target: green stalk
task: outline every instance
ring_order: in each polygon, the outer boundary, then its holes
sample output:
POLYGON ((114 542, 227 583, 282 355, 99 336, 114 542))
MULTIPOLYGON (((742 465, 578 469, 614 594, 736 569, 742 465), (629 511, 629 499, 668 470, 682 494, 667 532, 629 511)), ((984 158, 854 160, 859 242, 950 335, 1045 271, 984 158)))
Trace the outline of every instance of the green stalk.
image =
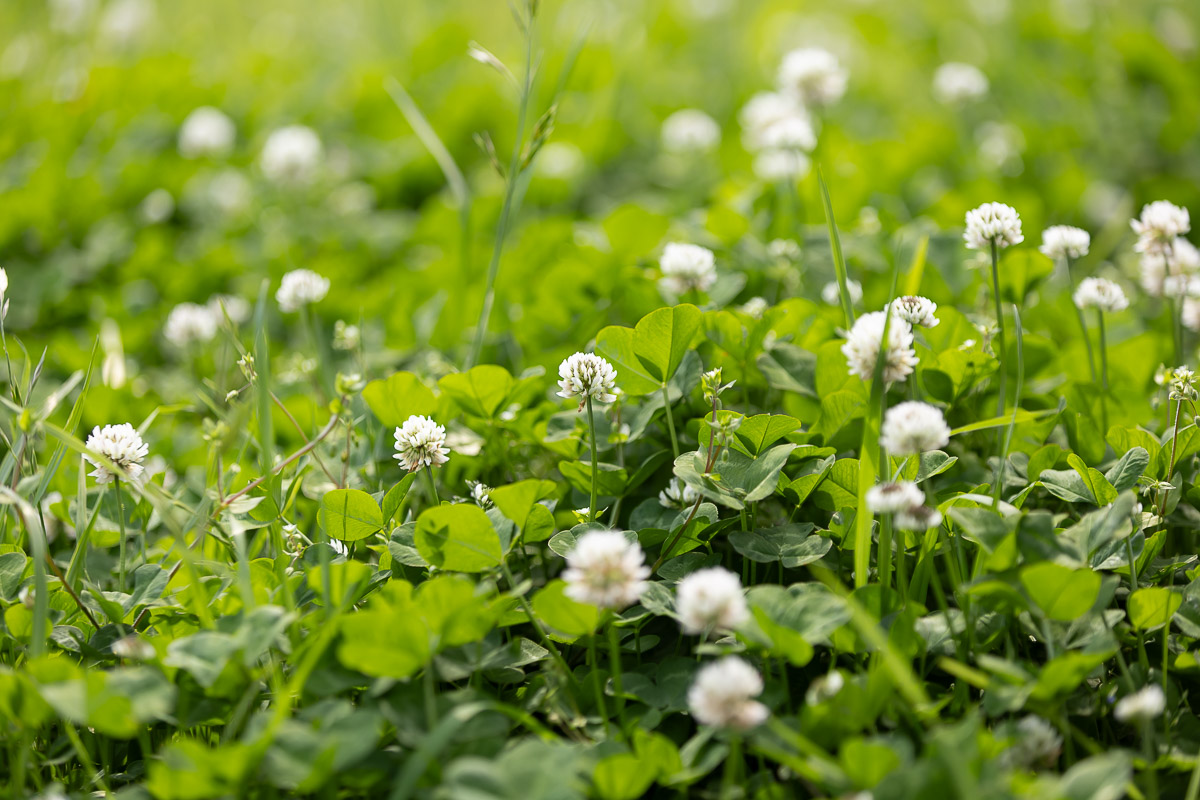
POLYGON ((892 552, 893 544, 892 517, 890 513, 880 516, 880 527, 878 561, 879 578, 883 591, 881 608, 884 615, 890 611, 890 604, 888 600, 888 591, 891 587, 892 571, 892 552))
POLYGON ((662 387, 662 391, 667 422, 674 457, 677 459, 680 455, 680 451, 674 423, 672 410, 667 386, 665 383, 662 387))
POLYGON ((589 436, 591 456, 591 475, 589 517, 589 522, 595 522, 598 517, 598 496, 597 492, 598 472, 598 455, 592 397, 587 395, 586 404, 589 426, 589 436))
POLYGON ((1097 317, 1099 325, 1099 330, 1101 373, 1101 401, 1103 436, 1107 436, 1108 426, 1108 414, 1107 403, 1109 390, 1107 360, 1106 333, 1103 310, 1097 307, 1097 317))
POLYGON ((114 476, 114 486, 118 507, 118 516, 120 532, 119 557, 118 590, 124 592, 126 579, 126 561, 127 537, 121 493, 121 482, 119 477, 114 476))
POLYGON ((736 787, 742 759, 742 738, 738 735, 734 735, 730 740, 728 753, 725 765, 720 793, 720 800, 732 800, 742 795, 736 787))
POLYGON ((598 660, 596 652, 596 634, 593 632, 588 641, 588 648, 587 661, 591 671, 591 676, 595 698, 599 714, 602 720, 606 735, 611 735, 611 728, 604 695, 604 687, 600 679, 598 660))
POLYGON ((820 190, 825 213, 835 271, 839 289, 839 296, 845 319, 845 323, 847 330, 854 324, 855 317, 848 287, 848 273, 832 208, 830 196, 819 165, 817 171, 818 183, 820 190))
POLYGON ((621 720, 624 708, 622 669, 618 634, 616 629, 615 618, 611 615, 607 625, 614 690, 616 702, 616 717, 618 730, 623 731, 621 720))
POLYGON ((435 507, 440 505, 440 498, 437 489, 436 484, 431 465, 426 465, 426 472, 434 501, 434 505, 435 507))
POLYGON ((423 685, 424 702, 427 725, 427 730, 432 731, 437 723, 436 690, 436 679, 434 673, 433 657, 431 654, 429 663, 425 667, 423 685))
POLYGON ((1075 309, 1077 319, 1086 348, 1087 352, 1089 370, 1093 384, 1097 383, 1097 374, 1092 347, 1088 333, 1085 318, 1082 309, 1074 303, 1075 284, 1071 270, 1071 258, 1067 255, 1064 260, 1068 284, 1072 299, 1072 305, 1075 309))

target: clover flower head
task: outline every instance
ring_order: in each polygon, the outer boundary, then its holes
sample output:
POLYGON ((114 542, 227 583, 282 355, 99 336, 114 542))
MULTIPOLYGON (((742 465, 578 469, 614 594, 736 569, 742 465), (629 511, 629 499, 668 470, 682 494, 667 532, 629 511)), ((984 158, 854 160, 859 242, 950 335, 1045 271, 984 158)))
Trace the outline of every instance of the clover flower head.
POLYGON ((401 426, 395 429, 394 435, 396 452, 393 456, 411 472, 426 467, 439 466, 447 462, 450 450, 446 445, 446 429, 427 416, 412 415, 401 426))
POLYGON ((847 340, 841 349, 847 359, 849 373, 868 381, 873 379, 878 359, 883 355, 883 378, 886 384, 892 384, 906 379, 913 371, 919 360, 913 348, 913 335, 911 327, 907 322, 892 315, 889 322, 887 311, 878 311, 860 315, 847 335, 847 340), (887 329, 887 343, 883 342, 885 325, 887 329))
POLYGON ((112 642, 111 649, 112 653, 119 658, 131 660, 147 661, 155 657, 156 651, 152 644, 136 634, 130 634, 112 642))
POLYGON ((1160 716, 1165 712, 1166 698, 1163 689, 1157 684, 1149 684, 1143 688, 1120 699, 1116 704, 1113 711, 1114 715, 1118 721, 1130 723, 1135 722, 1147 722, 1160 716))
POLYGON ((218 327, 218 320, 210 308, 193 303, 181 303, 173 308, 169 313, 163 329, 163 335, 169 343, 179 348, 184 348, 193 343, 210 341, 215 337, 218 327))
POLYGON ((1051 765, 1056 762, 1062 750, 1063 740, 1056 729, 1043 718, 1035 715, 1027 715, 1017 723, 1015 741, 1005 755, 1007 761, 1025 768, 1051 765))
POLYGON ((811 168, 811 161, 806 154, 797 149, 772 148, 761 151, 753 160, 753 171, 760 180, 770 183, 798 180, 807 175, 811 168))
POLYGON ((478 481, 471 480, 467 482, 469 487, 472 501, 481 508, 490 508, 493 504, 490 495, 492 488, 478 481))
POLYGON ((948 444, 950 431, 941 410, 927 403, 916 401, 905 401, 889 408, 885 415, 881 430, 880 444, 893 456, 909 456, 940 449, 948 444))
POLYGON ((834 54, 821 48, 800 48, 787 53, 782 60, 778 74, 778 83, 783 91, 796 97, 803 105, 816 107, 831 104, 840 99, 845 92, 849 76, 834 54))
POLYGON ((757 727, 767 719, 769 711, 763 704, 755 700, 763 691, 763 682, 760 674, 747 662, 736 656, 727 656, 700 668, 688 692, 688 704, 692 715, 700 724, 743 731, 757 727))
POLYGON ((208 156, 215 157, 226 157, 232 152, 236 134, 236 129, 232 120, 219 109, 209 106, 202 106, 192 111, 184 121, 180 129, 178 140, 178 148, 181 155, 185 158, 191 159, 208 156))
POLYGON ((936 317, 937 304, 925 297, 912 295, 897 297, 892 303, 892 308, 895 315, 914 327, 918 326, 928 328, 936 327, 941 321, 936 317))
POLYGON ((1121 287, 1113 281, 1104 278, 1088 277, 1083 280, 1077 288, 1073 298, 1076 305, 1081 309, 1093 307, 1107 313, 1116 313, 1127 308, 1129 304, 1127 297, 1121 287))
POLYGON ((716 282, 715 256, 711 250, 694 244, 672 242, 665 246, 660 262, 660 268, 669 285, 677 292, 681 294, 689 290, 706 291, 716 282))
POLYGON ((777 259, 790 261, 798 258, 801 254, 801 249, 799 243, 792 239, 777 238, 771 241, 767 246, 767 251, 770 256, 777 259))
POLYGON ((916 484, 908 481, 897 481, 877 485, 868 490, 866 497, 867 507, 873 514, 892 514, 905 511, 924 503, 924 494, 916 484))
POLYGON ((683 109, 673 113, 664 120, 661 130, 661 136, 664 147, 670 152, 681 153, 689 153, 702 152, 714 149, 720 143, 721 130, 717 121, 704 111, 697 109, 683 109))
POLYGON ((566 584, 565 595, 576 601, 607 609, 621 609, 637 601, 647 586, 650 570, 644 563, 644 553, 637 543, 629 541, 622 532, 607 530, 593 530, 584 534, 566 556, 568 568, 562 573, 566 584))
POLYGON ((1003 248, 1021 243, 1023 239, 1020 217, 1014 208, 1003 203, 989 202, 966 213, 966 229, 963 236, 967 247, 974 250, 988 250, 993 243, 999 248, 1003 248))
POLYGON ((977 67, 971 64, 960 62, 948 62, 939 66, 933 75, 933 90, 935 98, 941 103, 948 105, 958 104, 983 97, 989 91, 989 82, 987 76, 977 67))
POLYGON ((1090 246, 1090 235, 1087 231, 1077 227, 1062 225, 1056 225, 1044 229, 1042 236, 1042 244, 1039 249, 1043 254, 1053 259, 1079 258, 1088 254, 1090 246))
MULTIPOLYGON (((826 283, 822 289, 821 295, 824 302, 830 305, 839 305, 840 301, 840 291, 838 282, 835 280, 826 283)), ((856 305, 862 301, 863 295, 863 291, 861 283, 853 279, 847 279, 847 292, 850 298, 851 305, 856 305)))
POLYGON ((805 701, 807 705, 816 706, 833 698, 844 688, 845 680, 843 674, 836 670, 812 680, 805 694, 805 701))
POLYGON ((660 491, 658 495, 659 504, 664 508, 673 509, 679 509, 690 508, 698 498, 699 494, 695 488, 678 479, 673 479, 666 488, 660 491))
POLYGON ((701 379, 701 387, 703 396, 706 402, 710 404, 724 392, 734 386, 737 380, 723 383, 723 371, 721 367, 717 367, 702 374, 701 379))
POLYGON ((811 127, 811 122, 807 111, 793 96, 775 92, 762 92, 755 95, 744 105, 739 113, 739 122, 743 130, 743 143, 747 149, 754 151, 764 147, 764 138, 767 131, 777 124, 795 118, 801 119, 811 127))
POLYGON ((793 114, 777 121, 765 128, 762 132, 759 139, 762 148, 770 150, 800 151, 809 152, 816 148, 817 138, 813 126, 807 115, 793 114))
POLYGON ((1169 378, 1170 394, 1170 399, 1198 400, 1198 393, 1195 385, 1196 377, 1194 372, 1185 366, 1180 366, 1171 370, 1169 378))
POLYGON ((708 634, 715 630, 731 630, 744 623, 750 617, 739 576, 719 566, 694 571, 681 580, 677 587, 676 607, 684 633, 692 634, 708 634))
POLYGON ((274 182, 284 184, 302 184, 311 181, 315 175, 321 159, 323 147, 319 136, 311 129, 302 125, 290 125, 275 130, 269 136, 260 154, 260 164, 265 177, 274 182))
POLYGON ((1140 281, 1143 288, 1150 296, 1159 297, 1172 294, 1172 283, 1176 294, 1180 291, 1180 284, 1190 283, 1190 279, 1200 274, 1200 250, 1187 239, 1178 238, 1168 247, 1159 252, 1147 252, 1142 254, 1140 261, 1140 281))
POLYGON ((1143 207, 1140 217, 1131 221, 1131 227, 1138 236, 1134 250, 1142 253, 1161 254, 1169 250, 1173 242, 1190 231, 1190 220, 1188 210, 1163 199, 1148 204, 1143 207))
POLYGON ((594 354, 578 352, 561 362, 559 369, 559 397, 568 398, 579 397, 579 411, 584 408, 589 397, 601 403, 612 403, 617 399, 615 388, 616 372, 607 360, 594 354))
POLYGON ((755 319, 761 319, 769 307, 769 303, 765 298, 756 296, 751 298, 741 305, 739 310, 755 319))
POLYGON ((330 280, 311 270, 302 268, 288 272, 283 276, 280 287, 276 293, 276 298, 282 312, 288 313, 299 311, 303 306, 317 303, 325 297, 330 287, 330 280))
POLYGON ((895 512, 894 521, 897 528, 920 533, 939 526, 943 518, 941 512, 936 508, 922 504, 895 512))
POLYGON ((236 325, 243 323, 251 317, 251 307, 249 302, 243 298, 236 295, 218 294, 210 297, 206 305, 219 326, 228 315, 229 320, 236 325))
MULTIPOLYGON (((131 481, 140 482, 144 471, 143 463, 148 453, 148 445, 144 442, 136 429, 128 423, 95 427, 85 443, 86 448, 105 457, 126 473, 131 481)), ((108 484, 118 476, 88 454, 85 458, 95 468, 90 474, 95 478, 98 484, 108 484)))

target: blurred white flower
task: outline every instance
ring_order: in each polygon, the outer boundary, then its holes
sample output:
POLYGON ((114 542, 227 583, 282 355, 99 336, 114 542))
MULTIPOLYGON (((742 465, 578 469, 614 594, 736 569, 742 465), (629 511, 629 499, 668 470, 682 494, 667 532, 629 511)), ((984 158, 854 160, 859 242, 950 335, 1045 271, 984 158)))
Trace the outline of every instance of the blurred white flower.
POLYGON ((110 318, 106 318, 102 321, 100 329, 100 341, 104 354, 101 371, 102 380, 104 385, 117 389, 122 388, 127 379, 126 368, 126 363, 120 329, 116 321, 110 318))
POLYGON ((1161 687, 1157 684, 1149 684, 1143 688, 1124 697, 1116 703, 1113 713, 1117 720, 1123 722, 1146 722, 1161 716, 1165 710, 1166 697, 1161 687))
POLYGON ((917 505, 896 512, 894 519, 895 526, 902 530, 921 532, 940 526, 942 519, 942 514, 935 508, 924 505, 917 505))
POLYGON ((579 397, 580 401, 579 410, 583 409, 589 396, 601 403, 611 403, 617 399, 614 390, 617 373, 607 360, 594 354, 578 352, 561 362, 559 369, 559 397, 570 398, 579 397))
POLYGON ((833 698, 844 688, 845 680, 841 672, 836 670, 827 674, 813 679, 805 693, 805 701, 807 705, 816 706, 833 698))
POLYGON ((147 224, 158 224, 168 219, 175 210, 175 201, 170 192, 161 187, 150 192, 143 200, 139 207, 140 216, 147 224))
MULTIPOLYGON (((829 282, 822 288, 821 295, 824 302, 830 305, 839 305, 840 301, 840 291, 838 282, 835 280, 829 282)), ((861 283, 853 279, 847 279, 847 292, 850 297, 851 305, 856 305, 862 301, 863 291, 861 283)))
POLYGON ((773 123, 762 131, 761 138, 761 146, 765 149, 791 150, 810 151, 816 147, 817 141, 816 134, 810 121, 805 115, 793 115, 773 123))
POLYGON ((71 35, 80 33, 87 25, 98 4, 97 0, 49 0, 50 27, 57 32, 71 35))
POLYGON ((608 530, 593 530, 583 534, 566 556, 567 567, 562 576, 567 585, 565 591, 566 596, 578 602, 608 609, 620 609, 636 602, 648 585, 646 580, 650 575, 650 569, 644 565, 644 555, 639 545, 628 540, 621 532, 608 530))
POLYGON ((778 84, 783 91, 794 96, 804 105, 813 107, 831 104, 841 98, 846 89, 848 75, 834 54, 821 48, 802 48, 789 52, 784 56, 778 72, 778 84))
POLYGON ((767 247, 767 251, 770 256, 777 259, 786 260, 796 260, 801 254, 801 249, 799 243, 794 240, 778 238, 771 241, 767 247))
POLYGON ((1176 238, 1170 246, 1161 252, 1143 253, 1140 259, 1140 282, 1144 290, 1151 296, 1158 297, 1169 294, 1166 283, 1171 278, 1177 279, 1176 293, 1183 287, 1178 284, 1200 274, 1200 252, 1188 239, 1176 238))
POLYGON ((450 449, 446 447, 446 429, 427 416, 412 415, 401 426, 396 428, 394 434, 396 453, 392 456, 403 464, 410 472, 426 467, 439 466, 447 462, 450 449))
POLYGON ((1095 307, 1106 313, 1115 313, 1126 309, 1130 303, 1121 287, 1113 281, 1103 278, 1089 277, 1081 281, 1074 294, 1074 302, 1081 309, 1095 307))
POLYGON ((120 45, 130 45, 144 32, 155 16, 155 6, 152 0, 112 0, 107 7, 100 23, 100 33, 106 39, 120 45))
POLYGON ((919 326, 927 328, 934 328, 941 322, 935 315, 937 308, 936 303, 922 296, 906 295, 895 299, 892 303, 893 313, 899 318, 915 327, 919 326))
POLYGON ((700 152, 711 150, 719 145, 721 136, 720 126, 711 116, 702 110, 689 108, 676 111, 666 118, 662 124, 661 131, 662 142, 666 150, 677 153, 700 152))
POLYGON ((361 333, 360 328, 356 325, 348 324, 342 320, 337 320, 334 327, 333 346, 334 350, 348 351, 357 349, 361 341, 361 333))
POLYGON ((0 299, 3 299, 8 289, 9 281, 6 270, 4 268, 0 268, 0 299))
POLYGON ((1017 723, 1015 741, 1006 754, 1006 758, 1016 764, 1026 768, 1052 764, 1058 759, 1064 741, 1055 728, 1043 718, 1035 715, 1027 715, 1017 723))
POLYGON ((473 431, 465 426, 450 429, 447 433, 445 446, 455 453, 463 456, 474 457, 481 453, 485 440, 473 431))
POLYGON ((904 401, 888 409, 881 427, 880 443, 891 455, 905 457, 939 449, 947 445, 951 433, 941 410, 927 403, 916 401, 904 401))
POLYGON ((289 272, 283 276, 280 287, 276 293, 276 299, 282 312, 289 313, 298 311, 301 307, 321 301, 326 295, 330 287, 330 280, 311 270, 305 269, 298 269, 289 272))
POLYGON ((982 205, 966 213, 966 229, 963 236, 967 247, 974 250, 988 250, 994 242, 999 249, 1021 243, 1023 239, 1020 217, 1012 207, 1002 203, 991 202, 982 205))
POLYGON ((1193 332, 1200 332, 1200 299, 1193 297, 1188 297, 1183 300, 1181 311, 1181 316, 1183 325, 1193 332))
POLYGON ((740 580, 737 575, 721 567, 713 567, 694 571, 682 579, 677 586, 676 608, 684 632, 690 634, 707 634, 717 630, 732 630, 744 623, 750 616, 740 580))
POLYGON ((924 494, 916 484, 908 481, 895 481, 881 484, 871 487, 866 494, 866 501, 868 509, 875 514, 891 514, 907 510, 923 504, 925 498, 924 494))
POLYGON ((756 319, 761 319, 766 311, 769 307, 769 303, 765 298, 756 296, 751 298, 739 307, 741 311, 756 319))
POLYGON ((689 290, 706 291, 716 282, 715 256, 711 250, 694 244, 673 242, 667 244, 660 259, 660 267, 663 275, 672 289, 681 294, 689 290))
POLYGON ((763 692, 763 682, 761 676, 752 666, 737 656, 728 656, 700 668, 688 692, 688 704, 692 715, 700 724, 743 731, 757 727, 767 719, 769 711, 763 704, 753 699, 763 692))
POLYGON ((146 661, 155 657, 156 651, 152 644, 136 634, 130 634, 112 642, 111 652, 119 658, 130 660, 146 661))
POLYGON ((184 348, 193 343, 210 341, 215 337, 217 330, 217 321, 208 307, 189 302, 185 302, 174 307, 169 313, 163 329, 164 337, 174 346, 184 348))
POLYGON ((208 182, 204 192, 206 200, 219 213, 229 216, 235 216, 243 213, 249 208, 252 198, 252 188, 248 179, 238 169, 228 168, 216 173, 208 182))
POLYGON ((1090 234, 1085 230, 1076 227, 1064 225, 1057 225, 1046 228, 1043 232, 1040 252, 1053 259, 1079 258, 1088 254, 1090 245, 1090 234))
POLYGON ((260 156, 260 165, 267 178, 275 182, 292 184, 309 182, 315 176, 321 160, 323 150, 321 140, 312 129, 301 125, 291 125, 273 131, 267 139, 260 156))
POLYGON ((181 155, 189 159, 204 157, 222 158, 228 156, 233 150, 237 130, 232 120, 219 109, 209 106, 202 106, 192 111, 184 121, 180 129, 178 139, 178 148, 181 155))
POLYGON ((534 163, 534 169, 539 175, 558 180, 570 180, 580 175, 586 165, 586 160, 582 151, 575 145, 569 142, 559 142, 551 141, 540 150, 534 163))
POLYGON ((883 378, 886 385, 904 380, 913 370, 919 360, 912 346, 913 338, 911 326, 906 322, 893 316, 889 321, 885 310, 860 315, 847 335, 847 340, 841 349, 848 362, 849 373, 868 381, 873 380, 877 361, 883 348, 883 378), (886 323, 888 339, 885 346, 882 340, 886 323))
POLYGON ((1012 123, 990 121, 981 124, 975 133, 981 162, 992 169, 996 169, 1007 175, 1019 175, 1024 167, 1021 155, 1025 147, 1025 139, 1021 129, 1012 123))
POLYGON ((235 325, 245 322, 250 318, 251 306, 249 302, 242 297, 231 295, 220 294, 210 297, 207 303, 207 307, 213 315, 218 325, 223 322, 226 315, 235 325))
POLYGON ((778 123, 795 118, 801 119, 812 128, 807 111, 793 97, 775 92, 760 92, 749 99, 739 113, 739 122, 743 130, 743 145, 750 150, 757 150, 764 146, 763 138, 768 130, 778 123))
POLYGON ((690 508, 698 498, 699 494, 696 489, 681 480, 673 479, 664 490, 660 491, 658 495, 659 504, 664 508, 675 509, 683 509, 690 508))
POLYGON ((492 506, 490 495, 492 488, 486 485, 480 481, 468 481, 468 485, 471 495, 472 501, 481 508, 488 508, 492 506))
POLYGON ((1188 233, 1190 229, 1190 220, 1188 210, 1161 199, 1148 204, 1143 207, 1140 217, 1131 221, 1131 227, 1139 237, 1134 249, 1142 253, 1161 254, 1169 250, 1176 239, 1188 233))
POLYGON ((956 62, 947 62, 938 67, 933 76, 933 89, 936 99, 943 104, 955 104, 980 98, 987 94, 989 87, 988 77, 977 67, 968 63, 956 62))
POLYGON ((807 155, 798 150, 774 149, 760 151, 753 161, 753 171, 760 180, 770 183, 799 180, 806 176, 811 168, 811 162, 807 155))
MULTIPOLYGON (((144 469, 143 462, 148 453, 148 448, 135 428, 128 423, 106 425, 102 428, 95 427, 85 443, 87 449, 103 456, 120 468, 135 482, 140 481, 144 469)), ((90 474, 95 478, 98 484, 107 484, 113 481, 116 475, 89 455, 85 459, 95 468, 90 474)))

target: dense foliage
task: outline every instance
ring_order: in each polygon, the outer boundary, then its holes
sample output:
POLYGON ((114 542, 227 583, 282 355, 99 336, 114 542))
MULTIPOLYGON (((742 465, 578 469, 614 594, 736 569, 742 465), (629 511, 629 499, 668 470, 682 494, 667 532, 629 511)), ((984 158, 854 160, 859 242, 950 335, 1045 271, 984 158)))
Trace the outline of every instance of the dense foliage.
POLYGON ((1200 417, 1194 368, 1200 319, 1200 262, 1185 208, 1200 208, 1200 15, 1183 2, 828 2, 803 11, 775 0, 262 3, 57 0, 0 7, 0 92, 8 110, 0 137, 0 416, 0 773, 8 796, 516 798, 644 797, 1102 800, 1200 797, 1199 636, 1200 417))

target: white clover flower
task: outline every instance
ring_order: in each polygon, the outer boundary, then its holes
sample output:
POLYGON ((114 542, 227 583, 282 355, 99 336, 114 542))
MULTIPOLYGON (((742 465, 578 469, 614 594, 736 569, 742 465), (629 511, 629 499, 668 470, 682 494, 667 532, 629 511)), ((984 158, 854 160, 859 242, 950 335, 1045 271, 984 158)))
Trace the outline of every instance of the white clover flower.
POLYGON ((770 183, 799 180, 807 175, 811 168, 811 162, 808 156, 799 150, 789 149, 768 149, 758 153, 753 162, 753 171, 760 180, 770 183))
POLYGON ((764 146, 763 138, 766 132, 776 124, 794 118, 800 118, 812 128, 807 111, 794 98, 784 94, 772 92, 763 92, 753 96, 743 107, 739 113, 739 122, 743 130, 743 145, 750 150, 758 150, 764 146))
POLYGON ((235 295, 218 294, 211 296, 207 303, 207 307, 218 325, 223 322, 226 316, 236 325, 240 324, 248 320, 251 314, 251 304, 243 298, 235 295))
POLYGON ((740 310, 755 319, 761 319, 769 307, 769 303, 765 298, 756 296, 751 298, 741 305, 740 310))
POLYGON ((628 541, 622 532, 607 530, 593 530, 584 534, 566 556, 567 567, 562 576, 567 585, 565 591, 566 596, 576 601, 606 609, 621 609, 637 601, 647 586, 650 570, 644 563, 644 553, 637 543, 628 541))
POLYGON ((918 505, 896 512, 894 522, 897 528, 908 531, 921 532, 940 526, 943 518, 941 513, 935 508, 924 505, 918 505))
POLYGON ((941 410, 927 403, 916 401, 905 401, 887 409, 881 429, 880 443, 891 455, 905 457, 939 449, 947 445, 951 433, 941 410))
POLYGON ((1144 253, 1161 254, 1168 250, 1176 239, 1188 233, 1190 229, 1190 220, 1188 210, 1161 199, 1143 206, 1140 218, 1131 221, 1131 227, 1139 237, 1134 249, 1138 252, 1144 253))
POLYGON ((694 244, 672 242, 667 244, 660 259, 660 268, 669 285, 677 292, 681 294, 689 290, 706 291, 715 283, 717 276, 714 253, 710 250, 694 244))
POLYGON ((342 320, 337 320, 334 327, 333 340, 332 345, 335 350, 348 351, 357 349, 361 341, 361 332, 359 326, 347 323, 342 320))
POLYGON ((784 56, 778 72, 778 83, 783 91, 796 97, 803 105, 816 107, 830 104, 840 99, 846 90, 848 75, 834 54, 821 48, 802 48, 789 52, 784 56))
POLYGON ((472 501, 481 508, 489 508, 493 505, 490 495, 492 488, 486 485, 480 481, 468 481, 468 486, 470 490, 472 501))
POLYGON ((949 105, 977 99, 986 95, 989 89, 988 77, 977 67, 971 64, 959 62, 947 62, 938 67, 933 76, 933 94, 939 102, 949 105))
POLYGON ((799 243, 791 239, 778 238, 771 241, 767 247, 767 252, 771 257, 782 260, 796 260, 801 254, 801 249, 799 243))
POLYGON ((1017 723, 1015 741, 1006 754, 1006 760, 1025 768, 1052 764, 1057 761, 1062 749, 1063 739, 1052 725, 1041 717, 1034 715, 1027 715, 1017 723))
POLYGON ((412 415, 401 426, 395 429, 394 435, 396 452, 393 456, 411 472, 426 467, 439 466, 447 462, 450 450, 446 445, 446 429, 427 416, 412 415))
POLYGON ((811 122, 806 115, 795 114, 777 121, 763 130, 760 139, 761 147, 768 150, 811 151, 816 147, 817 139, 811 122))
POLYGON ((867 508, 874 514, 891 514, 904 511, 923 504, 925 495, 915 483, 907 481, 897 481, 877 485, 868 490, 866 497, 867 508))
MULTIPOLYGON (((134 427, 128 423, 106 425, 102 428, 95 427, 85 443, 86 448, 105 457, 125 472, 130 480, 139 483, 144 470, 143 463, 148 453, 148 446, 134 427)), ((98 484, 108 484, 118 476, 89 455, 85 459, 95 468, 90 474, 98 484)))
POLYGON ((235 217, 246 212, 250 206, 253 198, 253 191, 249 180, 238 169, 226 168, 213 175, 204 188, 202 202, 206 204, 214 211, 227 217, 235 217))
POLYGON ((757 727, 767 719, 770 713, 764 705, 753 699, 763 692, 763 682, 761 676, 752 666, 737 656, 728 656, 700 668, 688 692, 688 703, 691 714, 700 724, 743 731, 757 727))
POLYGON ((749 612, 740 580, 737 575, 721 567, 698 569, 681 580, 677 587, 676 607, 684 633, 692 634, 708 634, 718 629, 727 630, 735 629, 749 619, 749 612))
POLYGON ((111 646, 112 653, 119 658, 131 660, 146 661, 155 657, 156 651, 152 644, 136 634, 130 634, 114 641, 111 646))
POLYGON ((1190 278, 1200 273, 1200 250, 1189 241, 1178 237, 1169 247, 1160 252, 1142 254, 1140 261, 1141 276, 1140 281, 1143 288, 1150 296, 1161 297, 1167 294, 1167 283, 1171 278, 1182 279, 1190 278))
POLYGON ((0 299, 3 299, 9 287, 9 281, 6 270, 4 268, 0 268, 0 299))
POLYGON ((1116 703, 1113 713, 1117 720, 1123 722, 1147 722, 1164 714, 1166 699, 1164 692, 1158 684, 1149 684, 1143 688, 1124 697, 1116 703))
POLYGON ((616 399, 615 388, 616 372, 608 361, 595 354, 578 352, 561 362, 559 369, 560 380, 558 381, 560 389, 556 396, 567 398, 579 397, 579 411, 584 408, 589 397, 601 403, 613 403, 616 399))
MULTIPOLYGON (((840 291, 838 282, 835 280, 826 283, 822 289, 821 294, 823 301, 830 305, 840 305, 840 291)), ((856 305, 862 301, 863 295, 863 291, 861 283, 853 279, 847 279, 847 291, 851 301, 851 305, 856 305)))
POLYGON ((99 30, 103 37, 119 45, 129 45, 137 39, 151 22, 155 15, 155 7, 151 0, 114 0, 107 5, 99 26, 99 30))
POLYGON ((321 301, 326 295, 330 287, 330 280, 309 269, 296 269, 285 274, 275 296, 281 310, 286 313, 298 311, 301 307, 321 301))
POLYGON ((203 106, 192 111, 184 121, 180 129, 178 139, 178 150, 184 158, 192 159, 206 156, 220 158, 228 156, 233 150, 236 134, 236 128, 232 120, 219 109, 209 106, 203 106))
POLYGON ((587 165, 586 157, 580 148, 570 142, 558 141, 551 141, 540 150, 534 163, 534 170, 540 175, 557 180, 565 181, 574 179, 582 173, 587 165))
POLYGON ((267 139, 260 156, 260 165, 265 176, 273 182, 292 184, 307 183, 315 176, 322 156, 322 143, 317 134, 310 128, 300 125, 292 125, 274 130, 267 139))
POLYGON ((966 213, 966 229, 964 233, 964 240, 968 249, 981 250, 989 250, 993 242, 999 249, 1021 243, 1023 239, 1020 217, 1012 207, 1002 203, 991 202, 982 205, 966 213))
POLYGON ((1053 259, 1079 258, 1088 254, 1090 246, 1090 235, 1087 231, 1077 227, 1062 225, 1056 225, 1045 229, 1042 234, 1042 244, 1039 249, 1043 254, 1053 259))
POLYGON ((1200 276, 1170 275, 1163 280, 1162 289, 1162 296, 1170 298, 1200 297, 1200 276))
POLYGON ((1075 304, 1081 309, 1093 307, 1107 313, 1117 313, 1127 308, 1129 304, 1127 297, 1121 287, 1113 281, 1103 278, 1089 277, 1081 281, 1073 297, 1075 304))
POLYGON ((1181 317, 1183 325, 1188 329, 1194 332, 1200 332, 1200 298, 1192 297, 1188 297, 1183 300, 1181 311, 1181 317))
POLYGON ((162 188, 158 188, 147 194, 138 207, 140 217, 148 224, 158 224, 168 219, 175 210, 175 201, 170 192, 162 188))
POLYGON ((683 109, 673 113, 664 120, 661 130, 661 136, 664 147, 670 152, 681 153, 702 152, 711 150, 719 145, 721 136, 720 126, 710 115, 700 109, 683 109))
POLYGON ((83 30, 98 5, 97 0, 49 0, 50 27, 57 32, 68 34, 77 34, 83 30))
POLYGON ((935 315, 937 308, 937 304, 927 298, 920 296, 907 295, 895 299, 892 303, 893 313, 898 317, 914 327, 919 326, 927 328, 934 328, 941 322, 935 315))
POLYGON ((805 695, 805 701, 807 705, 816 706, 833 698, 844 688, 845 680, 841 672, 836 670, 825 675, 817 677, 810 683, 805 695))
POLYGON ((210 341, 215 337, 218 326, 216 319, 208 307, 189 302, 177 305, 169 313, 163 329, 164 336, 174 347, 185 348, 192 343, 210 341))
POLYGON ((664 490, 660 491, 658 495, 659 504, 664 508, 673 509, 679 509, 690 508, 698 498, 699 494, 695 488, 678 479, 673 479, 664 490))
POLYGON ((888 322, 888 312, 878 311, 860 315, 847 335, 847 340, 841 349, 847 360, 850 374, 858 376, 867 381, 873 380, 877 362, 880 356, 885 324, 888 337, 883 357, 883 379, 887 385, 905 380, 913 371, 919 360, 913 348, 913 333, 908 323, 893 316, 888 322))

